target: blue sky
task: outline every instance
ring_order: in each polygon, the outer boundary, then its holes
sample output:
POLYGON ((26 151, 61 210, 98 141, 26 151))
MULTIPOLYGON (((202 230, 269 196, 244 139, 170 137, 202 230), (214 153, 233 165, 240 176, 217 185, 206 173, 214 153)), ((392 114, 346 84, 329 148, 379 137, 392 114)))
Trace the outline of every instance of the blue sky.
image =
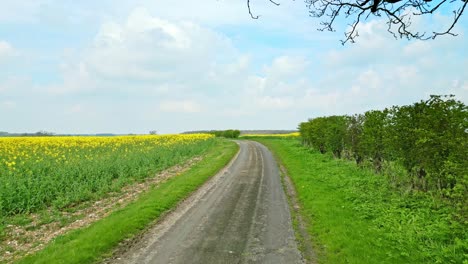
MULTIPOLYGON (((346 23, 340 23, 335 33, 317 31, 319 20, 310 18, 303 2, 285 0, 277 7, 262 0, 252 1, 252 11, 262 16, 256 21, 249 17, 245 1, 226 1, 207 0, 202 3, 185 0, 68 1, 44 0, 15 1, 3 0, 0 12, 0 131, 19 132, 33 132, 44 130, 59 133, 146 133, 152 129, 162 133, 175 133, 188 130, 237 128, 242 129, 295 129, 298 123, 309 118, 323 115, 360 113, 367 110, 412 103, 427 98, 431 94, 455 94, 458 99, 466 103, 468 96, 467 15, 463 16, 455 30, 459 37, 440 37, 433 41, 416 41, 396 40, 386 32, 386 25, 380 19, 370 19, 359 25, 360 36, 355 44, 340 45, 346 23)), ((414 20, 416 26, 444 21, 448 17, 437 13, 432 22, 414 20)))

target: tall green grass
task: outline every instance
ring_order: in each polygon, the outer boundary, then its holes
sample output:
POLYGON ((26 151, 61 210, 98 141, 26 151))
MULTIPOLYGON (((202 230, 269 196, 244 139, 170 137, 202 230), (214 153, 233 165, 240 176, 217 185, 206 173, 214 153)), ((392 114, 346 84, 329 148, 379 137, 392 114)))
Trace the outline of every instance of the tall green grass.
POLYGON ((423 192, 402 192, 392 187, 383 175, 377 175, 370 170, 360 169, 352 162, 333 159, 330 153, 323 155, 318 152, 302 147, 298 139, 264 138, 255 138, 260 142, 269 147, 285 167, 295 186, 301 207, 300 212, 308 222, 308 231, 313 239, 320 263, 468 263, 468 231, 466 222, 455 221, 453 215, 455 209, 443 200, 423 192))

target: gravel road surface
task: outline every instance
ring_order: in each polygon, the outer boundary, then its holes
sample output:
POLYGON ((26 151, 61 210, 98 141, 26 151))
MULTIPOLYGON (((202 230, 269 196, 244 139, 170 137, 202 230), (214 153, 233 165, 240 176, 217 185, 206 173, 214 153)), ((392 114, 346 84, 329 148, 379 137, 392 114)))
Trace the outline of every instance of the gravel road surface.
POLYGON ((117 263, 250 263, 303 263, 303 259, 298 249, 291 223, 291 217, 287 200, 282 186, 277 164, 268 149, 259 143, 248 141, 239 141, 240 151, 234 160, 222 171, 214 177, 175 210, 126 250, 113 258, 110 262, 117 263))

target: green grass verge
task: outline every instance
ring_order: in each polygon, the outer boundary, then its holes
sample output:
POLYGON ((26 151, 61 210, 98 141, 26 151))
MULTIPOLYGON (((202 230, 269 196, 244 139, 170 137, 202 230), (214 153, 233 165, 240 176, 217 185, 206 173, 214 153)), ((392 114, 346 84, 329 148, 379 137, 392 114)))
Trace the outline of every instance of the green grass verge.
POLYGON ((298 139, 262 138, 255 138, 255 140, 265 144, 285 167, 296 188, 299 202, 301 206, 300 212, 307 223, 307 229, 313 240, 319 263, 468 263, 468 237, 466 224, 452 219, 453 208, 447 203, 426 193, 404 193, 392 188, 384 176, 375 174, 369 170, 359 168, 352 162, 334 159, 329 155, 323 155, 301 146, 298 139))
POLYGON ((114 247, 124 240, 135 236, 157 219, 163 213, 177 205, 181 200, 188 196, 204 183, 208 179, 213 176, 229 162, 238 150, 238 145, 231 141, 223 140, 217 140, 215 146, 207 153, 205 158, 186 172, 167 181, 145 193, 134 202, 86 228, 73 231, 63 236, 58 237, 51 242, 45 249, 23 259, 18 263, 65 263, 69 264, 76 263, 94 263, 109 255, 114 247))

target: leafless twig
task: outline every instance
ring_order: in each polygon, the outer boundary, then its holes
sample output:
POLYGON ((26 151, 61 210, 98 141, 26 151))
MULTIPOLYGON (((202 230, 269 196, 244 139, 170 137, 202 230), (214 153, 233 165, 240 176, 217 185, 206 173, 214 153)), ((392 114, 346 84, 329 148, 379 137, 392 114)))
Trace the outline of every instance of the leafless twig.
MULTIPOLYGON (((468 2, 468 0, 305 0, 310 16, 322 19, 321 26, 318 30, 323 31, 334 31, 334 24, 339 16, 343 16, 347 19, 352 21, 349 31, 345 33, 345 38, 342 42, 342 44, 349 42, 353 43, 358 34, 357 27, 363 20, 367 20, 371 16, 386 17, 388 26, 387 31, 391 33, 395 38, 401 38, 425 40, 432 39, 442 35, 447 35, 458 36, 452 32, 455 26, 464 12, 468 2), (453 19, 445 31, 438 32, 434 31, 429 35, 425 32, 420 32, 412 27, 412 16, 428 16, 432 15, 443 6, 448 9, 450 4, 454 15, 453 19)), ((254 16, 251 10, 251 5, 250 0, 246 0, 250 16, 254 19, 258 19, 260 16, 254 16)), ((276 6, 280 4, 272 0, 267 0, 276 6)))

